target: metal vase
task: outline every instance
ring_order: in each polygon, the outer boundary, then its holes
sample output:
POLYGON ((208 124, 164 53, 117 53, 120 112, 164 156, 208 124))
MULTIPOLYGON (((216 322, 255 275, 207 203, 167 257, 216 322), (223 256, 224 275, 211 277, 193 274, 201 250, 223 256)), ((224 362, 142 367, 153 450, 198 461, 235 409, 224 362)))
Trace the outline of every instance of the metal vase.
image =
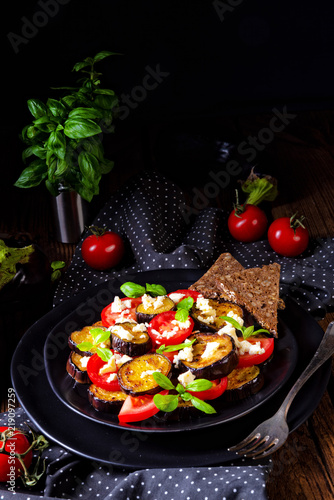
POLYGON ((58 195, 52 198, 52 206, 57 240, 64 243, 77 243, 85 227, 88 223, 89 213, 89 205, 87 201, 82 198, 79 194, 74 191, 68 190, 64 190, 58 195))

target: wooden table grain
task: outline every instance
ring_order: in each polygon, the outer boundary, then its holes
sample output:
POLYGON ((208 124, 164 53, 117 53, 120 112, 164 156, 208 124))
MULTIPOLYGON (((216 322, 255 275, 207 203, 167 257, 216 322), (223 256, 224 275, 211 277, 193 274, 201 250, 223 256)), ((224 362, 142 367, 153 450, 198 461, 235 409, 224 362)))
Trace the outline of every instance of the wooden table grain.
MULTIPOLYGON (((291 215, 296 212, 304 215, 311 238, 334 237, 334 111, 321 111, 294 111, 291 122, 259 151, 255 162, 260 166, 263 173, 267 169, 278 178, 279 195, 270 208, 272 217, 291 215)), ((267 485, 268 500, 279 500, 286 498, 314 500, 334 498, 334 383, 333 372, 327 389, 318 407, 308 420, 290 435, 285 445, 272 456, 273 466, 267 485)), ((9 234, 28 233, 44 250, 50 261, 63 259, 68 267, 75 249, 75 244, 64 244, 56 241, 53 230, 53 224, 48 195, 43 188, 20 192, 10 184, 12 179, 8 179, 1 187, 5 189, 0 201, 1 217, 0 232, 9 234), (8 210, 8 198, 15 199, 15 204, 8 210)), ((166 174, 164 164, 159 161, 155 146, 156 138, 168 128, 163 124, 147 125, 140 132, 132 130, 132 136, 110 146, 110 151, 117 159, 115 168, 104 181, 100 204, 119 188, 133 175, 144 168, 161 171, 166 174)), ((265 114, 227 117, 214 124, 219 137, 240 137, 246 140, 251 137, 261 137, 260 133, 270 125, 271 113, 265 114)), ((173 180, 180 180, 183 189, 188 190, 188 195, 193 197, 193 188, 203 189, 203 177, 185 175, 185 179, 171 167, 168 173, 173 180)), ((231 185, 215 198, 210 200, 211 204, 230 209, 234 196, 234 190, 231 185)), ((334 313, 330 312, 319 323, 323 331, 334 318, 334 313)), ((1 409, 6 410, 6 401, 4 397, 1 409)), ((22 329, 28 328, 29 324, 23 324, 22 329)))

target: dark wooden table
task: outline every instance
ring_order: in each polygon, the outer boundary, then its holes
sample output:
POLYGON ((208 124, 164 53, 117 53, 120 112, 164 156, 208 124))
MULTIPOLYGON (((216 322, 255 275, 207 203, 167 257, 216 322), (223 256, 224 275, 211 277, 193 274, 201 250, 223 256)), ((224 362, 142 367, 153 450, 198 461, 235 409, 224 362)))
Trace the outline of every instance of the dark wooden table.
MULTIPOLYGON (((289 215, 297 212, 304 215, 312 238, 334 237, 334 113, 330 111, 295 111, 289 123, 279 132, 271 133, 270 125, 273 114, 230 117, 210 124, 222 140, 232 137, 257 138, 255 163, 259 163, 262 172, 274 175, 278 178, 279 195, 271 207, 272 218, 289 215)), ((291 434, 283 447, 273 455, 273 469, 267 485, 269 500, 280 500, 284 497, 313 500, 334 498, 334 444, 333 375, 317 409, 307 421, 291 434)), ((205 184, 205 173, 199 169, 198 160, 194 159, 194 165, 189 161, 182 173, 177 167, 177 161, 168 168, 167 161, 163 161, 164 152, 157 153, 156 143, 168 135, 169 125, 155 124, 141 129, 132 130, 128 137, 110 144, 111 156, 116 159, 116 167, 103 182, 103 188, 99 202, 101 206, 106 198, 125 183, 127 179, 143 168, 160 170, 181 184, 191 198, 194 194, 193 188, 202 189, 205 184)), ((12 188, 13 175, 2 184, 3 192, 0 202, 1 216, 0 233, 27 233, 43 248, 50 261, 63 260, 69 265, 75 248, 75 244, 62 244, 55 240, 48 196, 42 187, 25 192, 12 188), (9 200, 16 202, 9 205, 9 200)), ((210 200, 211 204, 229 209, 235 196, 231 185, 215 198, 210 200)), ((329 313, 319 323, 323 330, 334 317, 334 313, 329 313)), ((30 318, 23 318, 21 327, 23 332, 29 325, 30 318)), ((2 398, 2 410, 6 409, 6 398, 2 398)), ((178 130, 186 129, 186 125, 181 124, 178 130)), ((170 151, 165 150, 166 156, 170 158, 170 151)))

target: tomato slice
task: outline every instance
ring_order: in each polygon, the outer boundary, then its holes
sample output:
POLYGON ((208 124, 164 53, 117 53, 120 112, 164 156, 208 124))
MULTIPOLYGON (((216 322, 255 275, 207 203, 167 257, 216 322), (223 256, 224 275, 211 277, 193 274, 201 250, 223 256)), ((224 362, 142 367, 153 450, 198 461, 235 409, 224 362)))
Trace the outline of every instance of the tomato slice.
POLYGON ((110 304, 103 309, 101 313, 101 319, 103 326, 108 327, 115 325, 116 320, 122 317, 126 320, 131 320, 136 321, 136 308, 142 301, 141 297, 137 298, 130 298, 126 297, 121 299, 122 305, 122 312, 113 312, 112 307, 114 302, 110 304), (126 307, 128 305, 131 307, 126 307))
POLYGON ((191 391, 186 391, 192 394, 194 396, 202 400, 210 400, 215 399, 222 395, 226 389, 227 387, 228 381, 227 377, 223 377, 223 378, 211 381, 213 385, 212 386, 211 388, 203 391, 197 391, 199 392, 191 391))
POLYGON ((97 354, 93 354, 90 358, 87 364, 87 372, 88 376, 92 383, 101 388, 108 391, 117 391, 121 390, 118 380, 119 379, 108 381, 109 378, 112 373, 117 373, 117 371, 100 374, 100 369, 105 365, 107 365, 107 362, 103 361, 97 354))
MULTIPOLYGON (((146 395, 134 397, 129 395, 125 400, 122 406, 118 416, 120 423, 124 423, 140 421, 147 419, 159 412, 159 410, 156 406, 153 400, 154 395, 146 395)), ((164 390, 160 394, 164 395, 168 394, 168 390, 164 390)))
POLYGON ((156 345, 176 345, 182 343, 191 333, 194 327, 194 322, 192 318, 188 316, 188 320, 183 324, 175 320, 176 311, 166 311, 155 316, 150 322, 147 329, 148 333, 155 344, 156 345))
POLYGON ((201 295, 200 293, 194 290, 184 289, 179 289, 175 291, 168 294, 168 296, 170 296, 176 294, 183 294, 183 298, 182 296, 179 300, 174 300, 175 303, 177 303, 185 298, 189 297, 193 298, 196 303, 197 298, 201 295))
POLYGON ((274 348, 274 338, 256 338, 252 337, 247 339, 247 341, 253 344, 260 342, 261 348, 264 348, 264 353, 258 354, 252 354, 246 353, 239 356, 239 362, 236 368, 249 367, 247 366, 257 365, 262 363, 270 357, 273 352, 274 348))

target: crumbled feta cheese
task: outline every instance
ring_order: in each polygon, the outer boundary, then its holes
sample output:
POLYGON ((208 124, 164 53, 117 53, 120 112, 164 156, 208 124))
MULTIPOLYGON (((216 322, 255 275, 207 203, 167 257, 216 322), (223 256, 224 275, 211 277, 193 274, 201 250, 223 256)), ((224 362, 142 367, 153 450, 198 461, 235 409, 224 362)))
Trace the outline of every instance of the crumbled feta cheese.
POLYGON ((191 345, 190 347, 186 347, 179 351, 179 352, 175 357, 177 356, 179 360, 182 360, 190 362, 193 360, 193 350, 191 345))
POLYGON ((132 360, 133 358, 127 355, 121 355, 117 353, 117 354, 114 355, 115 357, 116 364, 118 368, 126 362, 132 360))
POLYGON ((177 326, 180 329, 186 329, 190 327, 191 326, 191 322, 190 322, 189 318, 184 322, 176 320, 175 319, 171 321, 172 324, 177 326))
POLYGON ((111 373, 107 379, 106 381, 109 382, 115 381, 117 378, 117 373, 111 373))
POLYGON ((102 375, 106 373, 113 372, 115 372, 117 368, 116 365, 116 363, 115 356, 113 355, 106 364, 101 367, 99 371, 99 374, 102 375))
POLYGON ((230 317, 236 320, 240 325, 241 326, 245 325, 244 324, 244 322, 243 318, 242 318, 236 314, 232 311, 229 311, 226 316, 230 317))
POLYGON ((142 297, 142 302, 145 309, 153 308, 155 310, 163 306, 165 296, 158 296, 154 298, 147 294, 144 294, 142 297))
POLYGON ((123 340, 127 340, 131 341, 134 337, 131 332, 130 332, 124 328, 119 324, 115 325, 112 327, 111 332, 116 334, 117 335, 123 340))
POLYGON ((114 300, 111 304, 111 312, 114 313, 120 313, 126 309, 130 309, 131 307, 131 299, 125 300, 122 301, 119 296, 115 296, 114 299, 114 300))
POLYGON ((172 293, 170 294, 169 295, 170 299, 176 304, 182 300, 185 296, 183 293, 172 293))
POLYGON ((214 314, 206 316, 206 317, 200 315, 198 316, 198 320, 207 324, 213 323, 215 319, 216 315, 216 311, 214 311, 214 314))
POLYGON ((86 368, 87 366, 87 364, 90 358, 90 356, 83 356, 80 361, 81 366, 86 368))
POLYGON ((140 324, 135 324, 137 325, 133 327, 132 331, 135 332, 145 332, 147 329, 147 325, 144 323, 138 323, 140 324))
POLYGON ((209 301, 209 299, 207 299, 200 295, 197 299, 196 303, 196 307, 202 312, 202 314, 198 316, 198 319, 203 322, 209 324, 209 323, 213 323, 216 317, 216 310, 210 306, 209 301))
POLYGON ((249 353, 250 355, 261 354, 265 352, 265 348, 261 348, 261 345, 259 341, 254 344, 251 343, 246 340, 240 342, 239 354, 242 355, 246 353, 249 353))
POLYGON ((205 349, 201 356, 202 359, 204 359, 208 358, 213 355, 218 348, 219 348, 220 344, 219 342, 208 342, 205 349))
POLYGON ((186 385, 194 381, 196 377, 193 374, 189 369, 188 371, 183 373, 178 376, 178 380, 185 388, 186 386, 186 385))

